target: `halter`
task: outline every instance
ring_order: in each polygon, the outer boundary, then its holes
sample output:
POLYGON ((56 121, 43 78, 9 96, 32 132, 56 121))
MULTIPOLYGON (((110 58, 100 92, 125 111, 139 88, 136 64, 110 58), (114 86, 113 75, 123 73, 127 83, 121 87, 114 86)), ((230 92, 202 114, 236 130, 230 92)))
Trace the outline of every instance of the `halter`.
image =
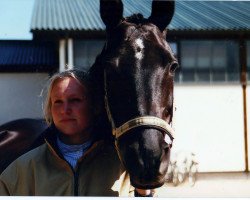
POLYGON ((139 127, 147 127, 152 128, 165 132, 171 139, 172 140, 174 139, 173 134, 174 136, 174 131, 172 127, 166 122, 162 119, 154 116, 143 116, 137 117, 126 122, 119 127, 116 127, 111 113, 108 101, 107 89, 106 76, 106 71, 104 68, 104 89, 105 95, 104 99, 105 103, 105 108, 110 122, 112 127, 112 134, 115 136, 116 140, 124 134, 130 130, 139 127))

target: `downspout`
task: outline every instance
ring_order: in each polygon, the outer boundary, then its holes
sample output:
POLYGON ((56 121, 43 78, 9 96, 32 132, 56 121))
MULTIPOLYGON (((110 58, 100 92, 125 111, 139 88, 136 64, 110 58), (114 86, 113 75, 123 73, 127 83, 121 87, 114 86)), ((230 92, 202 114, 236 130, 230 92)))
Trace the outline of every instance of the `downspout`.
POLYGON ((246 43, 246 39, 245 41, 243 35, 240 36, 239 47, 239 55, 241 71, 241 82, 243 93, 243 104, 244 122, 244 138, 245 156, 245 172, 249 172, 248 159, 248 136, 247 131, 248 133, 247 126, 247 99, 246 95, 247 79, 247 62, 246 43))
POLYGON ((74 64, 73 59, 73 40, 72 38, 68 38, 67 42, 68 48, 68 58, 67 69, 73 69, 74 64))
POLYGON ((59 44, 59 71, 61 72, 65 71, 66 62, 65 57, 66 59, 65 55, 66 57, 66 50, 65 52, 66 47, 66 43, 65 39, 60 39, 59 44))

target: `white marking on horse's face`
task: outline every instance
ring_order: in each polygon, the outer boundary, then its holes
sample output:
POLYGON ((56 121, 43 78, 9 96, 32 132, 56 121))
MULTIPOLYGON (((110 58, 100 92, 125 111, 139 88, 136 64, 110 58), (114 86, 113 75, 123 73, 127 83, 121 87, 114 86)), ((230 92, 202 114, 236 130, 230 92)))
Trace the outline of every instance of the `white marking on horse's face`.
POLYGON ((139 38, 135 40, 135 50, 136 54, 135 52, 135 57, 139 60, 141 60, 143 57, 143 48, 144 50, 143 40, 139 38))

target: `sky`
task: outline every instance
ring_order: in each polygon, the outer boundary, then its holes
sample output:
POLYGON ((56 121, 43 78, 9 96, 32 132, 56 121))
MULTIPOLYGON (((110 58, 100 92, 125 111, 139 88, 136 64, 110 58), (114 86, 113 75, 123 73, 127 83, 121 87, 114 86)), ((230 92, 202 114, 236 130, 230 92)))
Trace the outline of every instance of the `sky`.
POLYGON ((30 32, 31 19, 32 15, 32 11, 35 0, 0 0, 0 40, 30 40, 32 39, 32 35, 30 32))

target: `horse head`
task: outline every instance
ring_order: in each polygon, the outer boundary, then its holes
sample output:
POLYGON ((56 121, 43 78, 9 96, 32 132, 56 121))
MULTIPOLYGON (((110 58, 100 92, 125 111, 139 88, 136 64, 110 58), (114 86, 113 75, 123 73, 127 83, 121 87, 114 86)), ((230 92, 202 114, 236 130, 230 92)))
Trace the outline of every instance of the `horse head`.
POLYGON ((171 50, 169 45, 166 41, 166 31, 165 29, 170 22, 174 13, 174 1, 153 1, 151 16, 146 19, 140 14, 132 15, 131 17, 123 18, 123 3, 119 0, 100 0, 100 12, 102 20, 106 26, 107 40, 102 52, 97 58, 90 72, 97 81, 97 84, 102 85, 102 93, 108 118, 111 123, 117 151, 120 158, 126 169, 130 175, 131 183, 135 187, 143 189, 156 188, 164 184, 170 157, 170 153, 174 130, 170 127, 173 115, 173 85, 174 71, 178 67, 178 63, 171 50))

